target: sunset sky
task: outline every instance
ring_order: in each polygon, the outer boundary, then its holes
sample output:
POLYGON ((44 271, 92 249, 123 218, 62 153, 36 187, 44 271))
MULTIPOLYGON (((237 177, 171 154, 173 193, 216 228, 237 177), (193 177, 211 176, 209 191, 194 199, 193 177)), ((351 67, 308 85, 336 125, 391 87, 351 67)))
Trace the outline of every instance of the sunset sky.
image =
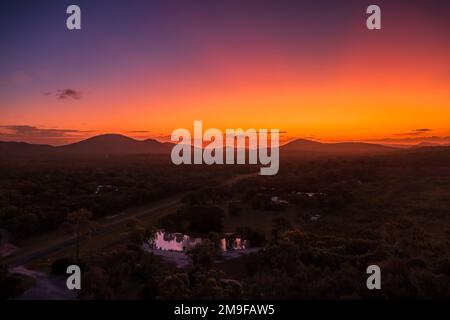
POLYGON ((421 141, 450 142, 450 1, 373 1, 382 8, 382 31, 369 31, 366 27, 366 8, 372 1, 262 1, 148 1, 126 0, 119 1, 79 0, 30 1, 12 0, 0 3, 0 140, 56 144, 63 144, 106 132, 122 133, 132 137, 165 139, 176 128, 192 129, 194 120, 202 120, 205 128, 279 128, 283 133, 283 139, 304 138, 325 141, 371 141, 389 143, 416 143, 421 141), (66 28, 66 6, 78 3, 82 12, 82 30, 70 31, 66 28))

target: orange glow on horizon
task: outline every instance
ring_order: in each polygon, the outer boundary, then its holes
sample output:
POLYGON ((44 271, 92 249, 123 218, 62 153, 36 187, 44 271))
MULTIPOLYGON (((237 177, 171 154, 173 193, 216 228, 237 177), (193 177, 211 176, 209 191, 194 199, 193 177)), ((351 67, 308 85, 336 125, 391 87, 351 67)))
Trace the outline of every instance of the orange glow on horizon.
POLYGON ((255 34, 253 43, 238 49, 209 43, 197 49, 202 65, 155 70, 148 61, 142 61, 139 68, 118 65, 114 68, 100 69, 84 77, 83 81, 74 85, 84 93, 81 99, 61 100, 33 91, 0 99, 1 125, 21 124, 45 128, 75 129, 81 132, 60 137, 61 143, 71 142, 100 133, 120 133, 139 138, 151 137, 164 140, 177 128, 192 128, 193 120, 202 120, 206 128, 217 128, 223 131, 228 128, 277 128, 284 132, 281 139, 308 138, 323 141, 361 141, 435 136, 450 137, 450 61, 450 44, 440 35, 423 37, 424 30, 399 26, 396 32, 375 34, 364 32, 352 33, 354 26, 348 25, 348 34, 343 34, 339 45, 327 59, 315 57, 315 51, 306 49, 301 57, 284 51, 260 35, 255 34), (413 130, 426 127, 429 131, 420 133, 413 130), (421 42, 416 41, 415 34, 422 34, 421 42))

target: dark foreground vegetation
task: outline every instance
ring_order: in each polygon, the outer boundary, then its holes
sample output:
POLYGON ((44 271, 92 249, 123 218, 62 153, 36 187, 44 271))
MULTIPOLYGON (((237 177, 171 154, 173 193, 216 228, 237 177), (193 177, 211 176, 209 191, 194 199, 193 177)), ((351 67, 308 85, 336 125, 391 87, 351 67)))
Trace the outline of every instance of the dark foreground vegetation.
MULTIPOLYGON (((232 185, 197 189, 186 194, 182 207, 158 221, 156 225, 140 225, 138 221, 130 225, 129 240, 117 247, 81 257, 84 287, 79 294, 80 299, 383 299, 450 299, 450 153, 446 150, 406 154, 358 158, 306 159, 284 159, 278 175, 271 177, 255 177, 242 180, 232 185), (161 258, 142 249, 142 241, 160 227, 172 231, 201 234, 206 240, 187 253, 191 262, 191 266, 180 269, 161 258), (233 259, 223 259, 217 245, 218 233, 233 232, 247 239, 258 251, 233 259), (379 265, 382 273, 382 290, 368 290, 366 268, 374 264, 379 265)), ((129 165, 130 174, 117 181, 117 168, 107 174, 98 172, 94 169, 83 169, 81 189, 91 186, 90 193, 98 182, 90 182, 96 177, 110 177, 103 184, 109 183, 139 190, 138 185, 147 183, 147 196, 156 198, 169 190, 183 190, 201 175, 203 183, 208 176, 208 171, 198 170, 187 181, 169 175, 173 168, 137 167, 129 165), (144 174, 145 170, 155 170, 155 176, 144 174), (162 181, 167 177, 167 184, 156 183, 162 181)), ((44 181, 51 172, 67 172, 63 170, 35 168, 36 175, 22 175, 19 169, 8 171, 8 179, 1 182, 4 189, 7 184, 15 190, 8 196, 2 195, 1 221, 9 221, 14 215, 8 211, 13 204, 26 214, 27 210, 45 203, 56 210, 57 204, 30 196, 23 181, 44 181), (27 207, 11 200, 18 191, 23 196, 28 194, 27 207)), ((80 201, 85 198, 65 198, 67 187, 77 191, 68 179, 65 188, 53 188, 60 195, 52 199, 69 212, 81 205, 100 215, 109 211, 80 201)), ((72 260, 74 256, 54 263, 56 273, 72 260)), ((42 220, 37 219, 34 228, 40 228, 42 220)), ((1 279, 8 279, 4 271, 1 279)))
MULTIPOLYGON (((71 212, 84 208, 92 212, 94 219, 112 215, 125 209, 169 197, 178 193, 216 185, 235 174, 236 169, 225 167, 208 168, 191 166, 187 167, 173 166, 165 156, 150 156, 92 157, 66 158, 55 160, 2 160, 0 164, 0 227, 8 231, 17 239, 48 232, 57 229, 64 221, 66 216, 71 212)), ((249 168, 242 168, 244 173, 249 168)))

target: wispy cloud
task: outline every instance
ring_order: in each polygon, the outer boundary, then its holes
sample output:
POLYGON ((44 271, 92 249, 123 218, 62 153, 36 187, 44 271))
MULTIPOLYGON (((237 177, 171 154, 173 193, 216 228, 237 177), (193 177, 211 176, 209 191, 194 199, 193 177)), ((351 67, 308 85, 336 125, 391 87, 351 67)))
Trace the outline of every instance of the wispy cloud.
POLYGON ((421 128, 419 129, 414 129, 413 132, 423 133, 425 132, 429 132, 433 130, 426 128, 421 128))
POLYGON ((54 96, 58 99, 65 100, 69 99, 78 100, 82 98, 83 97, 83 93, 81 90, 77 90, 69 88, 65 88, 67 89, 59 89, 55 91, 50 91, 42 93, 46 96, 54 96))
POLYGON ((442 144, 450 144, 450 136, 410 136, 408 137, 403 137, 391 138, 393 137, 386 138, 374 139, 370 140, 366 140, 366 142, 382 143, 389 144, 415 144, 423 142, 426 142, 442 144))
POLYGON ((77 99, 75 100, 81 99, 82 95, 82 92, 77 90, 71 89, 62 89, 64 90, 59 90, 57 91, 59 100, 60 99, 77 99))
POLYGON ((150 131, 142 130, 133 130, 131 131, 126 131, 126 133, 130 134, 134 134, 139 133, 137 134, 142 133, 150 133, 150 131))
POLYGON ((397 133, 393 135, 395 136, 414 136, 423 134, 428 133, 432 131, 432 129, 426 128, 419 128, 417 129, 413 129, 412 131, 404 133, 397 133))
POLYGON ((23 125, 0 125, 0 138, 4 140, 13 141, 23 141, 35 143, 62 144, 84 138, 90 134, 96 132, 95 130, 80 130, 72 129, 50 128, 40 128, 35 126, 23 125))

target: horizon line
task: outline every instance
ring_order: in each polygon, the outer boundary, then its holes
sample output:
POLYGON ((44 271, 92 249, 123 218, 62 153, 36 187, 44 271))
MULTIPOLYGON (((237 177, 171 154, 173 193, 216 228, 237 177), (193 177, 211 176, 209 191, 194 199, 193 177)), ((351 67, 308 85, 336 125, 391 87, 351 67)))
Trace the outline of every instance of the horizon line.
MULTIPOLYGON (((96 137, 105 136, 119 136, 127 138, 136 141, 140 142, 149 141, 155 141, 161 144, 177 144, 177 142, 169 140, 164 140, 153 137, 141 138, 133 137, 122 133, 108 132, 90 136, 71 142, 67 142, 63 144, 40 143, 36 142, 31 142, 24 140, 4 140, 0 134, 0 142, 23 143, 33 145, 42 145, 54 147, 58 147, 70 145, 85 141, 96 137)), ((402 147, 414 146, 422 144, 427 144, 427 141, 419 141, 419 140, 409 143, 401 141, 395 142, 383 142, 375 140, 350 140, 328 141, 321 139, 317 139, 298 137, 294 137, 296 138, 288 139, 278 146, 282 147, 292 142, 300 140, 324 144, 356 143, 369 144, 385 146, 391 147, 395 146, 398 147, 402 147)), ((450 146, 450 141, 442 143, 429 143, 430 145, 441 146, 450 146)), ((65 137, 51 137, 52 139, 63 138, 67 138, 65 137)), ((424 137, 424 139, 431 138, 429 137, 424 137)))

